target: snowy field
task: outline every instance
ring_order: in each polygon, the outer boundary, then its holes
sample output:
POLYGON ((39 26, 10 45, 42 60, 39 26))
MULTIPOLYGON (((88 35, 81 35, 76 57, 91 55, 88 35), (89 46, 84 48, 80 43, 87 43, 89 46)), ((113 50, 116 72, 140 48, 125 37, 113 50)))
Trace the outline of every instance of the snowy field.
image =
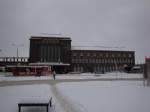
MULTIPOLYGON (((50 98, 51 97, 53 97, 53 102, 54 108, 49 112, 150 112, 150 87, 144 87, 142 81, 94 81, 90 82, 80 82, 62 83, 56 84, 56 89, 58 90, 52 89, 53 87, 49 85, 44 84, 40 85, 24 85, 12 86, 0 87, 0 112, 18 112, 18 110, 17 103, 23 100, 46 100, 50 98), (66 110, 70 110, 71 111, 66 111, 66 110), (53 92, 56 91, 58 92, 53 92)), ((47 110, 43 107, 31 107, 27 108, 23 107, 23 112, 44 112, 47 110)))
POLYGON ((62 93, 68 102, 70 102, 71 106, 75 112, 150 112, 150 87, 144 87, 142 81, 101 81, 97 82, 82 82, 70 83, 66 83, 58 84, 57 87, 60 93, 62 93))
MULTIPOLYGON (((40 85, 24 85, 12 86, 0 87, 0 112, 18 112, 18 103, 24 101, 32 101, 32 102, 36 101, 41 102, 49 100, 52 96, 52 104, 54 105, 53 108, 49 108, 50 112, 63 112, 61 108, 61 106, 59 106, 59 103, 55 97, 52 91, 51 92, 51 87, 50 85, 42 84, 40 85)), ((46 112, 46 108, 44 107, 22 107, 22 112, 46 112)))
MULTIPOLYGON (((42 100, 50 98, 51 94, 52 94, 50 90, 50 86, 48 85, 27 85, 29 86, 23 85, 25 86, 14 86, 0 87, 0 112, 18 112, 18 107, 17 103, 21 101, 21 100, 28 99, 44 99, 42 100)), ((34 110, 38 112, 40 112, 41 109, 39 109, 37 110, 32 108, 32 109, 29 110, 31 111, 27 111, 25 112, 30 112, 34 110)))
MULTIPOLYGON (((18 108, 17 103, 23 100, 46 100, 50 98, 51 97, 53 97, 53 105, 54 105, 50 112, 150 112, 150 87, 143 86, 143 82, 139 80, 128 81, 128 80, 116 80, 112 81, 101 81, 73 82, 69 82, 59 83, 59 82, 55 85, 40 84, 36 85, 20 85, 0 87, 0 112, 18 112, 18 108)), ((97 75, 88 73, 83 73, 85 74, 74 74, 58 75, 56 76, 56 80, 69 79, 78 79, 85 80, 83 79, 112 78, 142 78, 142 74, 137 74, 117 73, 113 73, 101 74, 97 75)), ((53 79, 52 76, 33 77, 16 77, 1 75, 0 77, 0 81, 13 81, 36 80, 40 80, 53 79)), ((33 107, 34 108, 29 107, 31 108, 23 108, 23 112, 44 112, 46 111, 45 107, 37 107, 39 108, 33 107)))

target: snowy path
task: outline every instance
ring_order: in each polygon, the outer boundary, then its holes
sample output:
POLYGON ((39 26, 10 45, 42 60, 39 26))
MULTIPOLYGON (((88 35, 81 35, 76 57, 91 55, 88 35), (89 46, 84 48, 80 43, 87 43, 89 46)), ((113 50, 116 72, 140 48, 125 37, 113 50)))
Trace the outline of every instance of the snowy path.
POLYGON ((56 86, 57 85, 55 85, 51 86, 52 93, 55 95, 56 100, 58 100, 60 104, 61 108, 62 106, 63 112, 89 112, 83 107, 84 106, 80 104, 71 100, 72 99, 69 99, 65 96, 62 94, 61 93, 56 86))
POLYGON ((76 111, 75 110, 72 106, 62 94, 60 94, 60 93, 57 89, 55 85, 54 84, 51 88, 54 95, 55 95, 57 101, 58 99, 59 102, 61 107, 63 108, 64 112, 78 112, 76 111))

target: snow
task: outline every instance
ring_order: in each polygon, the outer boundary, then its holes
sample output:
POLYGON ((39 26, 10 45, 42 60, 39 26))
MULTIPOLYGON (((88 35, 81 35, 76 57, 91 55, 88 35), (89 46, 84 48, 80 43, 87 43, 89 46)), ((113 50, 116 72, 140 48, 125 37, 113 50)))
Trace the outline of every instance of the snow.
POLYGON ((143 75, 141 74, 134 74, 120 73, 113 73, 99 74, 84 73, 81 74, 75 74, 61 75, 57 76, 56 74, 56 78, 57 80, 60 79, 82 79, 80 80, 84 79, 82 80, 87 79, 111 79, 109 78, 113 79, 120 78, 124 78, 125 80, 125 78, 129 79, 134 78, 140 78, 138 79, 143 78, 143 75))
POLYGON ((124 112, 150 112, 150 105, 149 107, 150 101, 150 88, 148 87, 144 87, 142 81, 98 81, 100 82, 97 81, 93 82, 79 82, 65 83, 57 84, 57 87, 71 105, 73 105, 74 109, 74 110, 78 110, 78 112, 124 112))
MULTIPOLYGON (((64 79, 82 79, 80 80, 84 79, 82 80, 87 79, 109 79, 124 78, 128 79, 129 77, 129 79, 134 78, 143 78, 143 75, 142 74, 138 74, 130 73, 131 74, 120 72, 109 72, 111 73, 101 74, 88 73, 76 74, 56 74, 56 78, 57 80, 61 79, 59 80, 64 79)), ((33 76, 6 76, 3 74, 4 75, 0 75, 0 81, 19 81, 34 80, 51 80, 54 78, 51 76, 39 76, 41 77, 33 76)))
POLYGON ((41 77, 33 76, 12 76, 8 77, 2 76, 0 77, 0 81, 21 81, 34 80, 45 80, 52 79, 52 77, 48 76, 39 76, 41 77))
MULTIPOLYGON (((114 79, 118 78, 133 79, 131 78, 141 79, 143 74, 131 74, 116 72, 112 72, 114 73, 98 74, 85 73, 79 74, 61 74, 63 75, 57 74, 56 76, 57 84, 51 85, 45 84, 23 85, 8 86, 0 87, 0 112, 18 112, 18 103, 24 100, 33 101, 39 100, 42 101, 48 100, 51 96, 53 99, 53 107, 50 112, 107 112, 150 112, 150 87, 143 86, 143 80, 125 80, 99 81, 69 82, 65 82, 66 80, 73 79, 80 79, 81 81, 85 79, 114 79), (58 81, 60 80, 64 80, 63 83, 58 81)), ((6 76, 2 74, 0 77, 0 82, 11 81, 22 81, 31 80, 29 81, 36 80, 53 80, 53 76, 43 76, 39 77, 31 76, 22 77, 6 76)), ((23 112, 44 112, 47 110, 43 107, 33 108, 29 107, 30 108, 23 108, 23 112)))
POLYGON ((12 86, 4 87, 0 87, 0 100, 1 98, 0 103, 0 111, 3 112, 17 112, 18 110, 17 103, 21 101, 21 100, 28 99, 50 99, 51 94, 50 91, 50 87, 47 85, 27 85, 29 86, 23 85, 25 86, 12 86))
MULTIPOLYGON (((59 107, 59 102, 56 103, 57 100, 56 99, 51 90, 51 86, 49 85, 44 84, 40 85, 24 85, 12 86, 0 87, 0 112, 18 112, 18 103, 24 101, 24 100, 29 101, 46 101, 50 99, 52 96, 52 103, 54 106, 55 104, 57 108, 54 110, 57 110, 57 112, 63 112, 60 106, 59 107)), ((30 107, 24 108, 23 106, 22 111, 25 112, 45 112, 46 110, 46 108, 44 107, 30 107)), ((53 112, 55 111, 50 111, 53 112)))

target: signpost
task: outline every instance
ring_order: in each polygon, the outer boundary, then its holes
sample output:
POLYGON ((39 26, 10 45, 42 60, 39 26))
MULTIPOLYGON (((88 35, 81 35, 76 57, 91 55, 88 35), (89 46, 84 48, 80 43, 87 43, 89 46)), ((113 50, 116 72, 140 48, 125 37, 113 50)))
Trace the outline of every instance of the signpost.
POLYGON ((147 86, 150 86, 150 58, 145 58, 144 72, 144 84, 145 86, 145 82, 147 86))

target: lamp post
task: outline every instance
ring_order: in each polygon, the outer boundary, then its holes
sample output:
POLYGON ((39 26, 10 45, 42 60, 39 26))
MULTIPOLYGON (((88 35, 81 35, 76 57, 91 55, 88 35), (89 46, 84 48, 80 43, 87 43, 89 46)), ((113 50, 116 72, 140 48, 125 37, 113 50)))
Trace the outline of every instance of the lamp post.
POLYGON ((16 55, 18 59, 19 56, 19 47, 23 47, 25 45, 21 44, 14 44, 14 43, 11 45, 17 48, 17 54, 16 55))

